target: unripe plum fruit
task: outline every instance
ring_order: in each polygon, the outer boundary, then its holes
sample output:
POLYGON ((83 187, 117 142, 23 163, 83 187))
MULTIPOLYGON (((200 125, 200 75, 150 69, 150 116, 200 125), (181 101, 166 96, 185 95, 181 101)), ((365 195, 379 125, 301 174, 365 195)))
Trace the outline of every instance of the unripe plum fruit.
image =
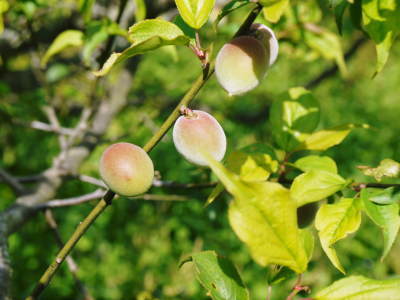
POLYGON ((257 38, 250 36, 239 36, 223 46, 216 57, 215 72, 218 81, 225 90, 231 95, 242 94, 256 87, 264 77, 269 66, 270 59, 268 49, 257 38))
POLYGON ((154 169, 152 161, 146 152, 138 146, 128 143, 117 143, 110 146, 104 151, 100 160, 100 164, 99 169, 101 177, 109 188, 116 193, 123 196, 133 196, 141 194, 147 191, 152 184, 154 173, 154 169))
POLYGON ((223 129, 215 118, 206 112, 198 110, 192 110, 186 109, 184 115, 178 118, 174 125, 173 132, 173 140, 177 151, 185 157, 189 161, 195 164, 203 166, 209 165, 204 157, 205 152, 217 161, 221 161, 225 155, 226 147, 226 137, 223 129))
POLYGON ((265 25, 264 24, 254 23, 250 28, 251 35, 257 39, 266 47, 268 52, 269 52, 269 65, 271 66, 276 61, 278 54, 279 50, 279 46, 278 41, 272 29, 265 25))

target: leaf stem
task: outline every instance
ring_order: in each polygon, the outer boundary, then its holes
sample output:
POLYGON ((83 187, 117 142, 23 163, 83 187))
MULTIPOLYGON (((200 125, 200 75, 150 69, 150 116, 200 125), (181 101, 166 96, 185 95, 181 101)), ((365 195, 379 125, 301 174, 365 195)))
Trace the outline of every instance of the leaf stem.
MULTIPOLYGON (((93 209, 85 219, 78 227, 50 265, 40 279, 31 295, 25 299, 28 300, 33 300, 38 298, 39 296, 49 284, 52 278, 62 263, 83 235, 100 214, 110 205, 115 195, 115 193, 110 190, 108 190, 105 195, 93 209)), ((187 106, 195 97, 206 82, 212 75, 214 72, 214 62, 212 62, 207 72, 200 75, 169 116, 159 129, 143 147, 144 150, 149 153, 160 141, 180 115, 180 108, 183 106, 187 106)), ((242 34, 248 30, 262 9, 262 6, 258 4, 250 13, 235 35, 235 37, 242 34)))

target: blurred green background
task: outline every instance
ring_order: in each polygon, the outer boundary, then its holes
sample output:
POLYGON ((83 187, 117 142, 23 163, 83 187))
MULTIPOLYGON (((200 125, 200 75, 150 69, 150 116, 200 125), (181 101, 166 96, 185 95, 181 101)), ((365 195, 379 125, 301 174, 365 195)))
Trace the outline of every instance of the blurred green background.
MULTIPOLYGON (((267 271, 251 260, 249 253, 230 228, 225 210, 231 197, 225 193, 208 207, 203 207, 211 189, 183 189, 153 188, 148 192, 152 194, 185 196, 188 201, 150 201, 120 198, 99 218, 72 252, 79 268, 78 275, 95 299, 207 299, 206 293, 196 280, 191 264, 186 264, 179 270, 179 262, 195 251, 211 249, 234 261, 251 293, 251 299, 265 299, 267 271)), ((350 74, 344 80, 338 71, 311 89, 321 105, 322 117, 319 127, 326 128, 346 123, 367 123, 371 129, 357 129, 340 145, 324 153, 335 159, 341 175, 362 182, 370 180, 357 170, 358 165, 377 165, 384 157, 400 161, 399 123, 400 101, 400 43, 395 43, 389 61, 383 72, 372 78, 375 68, 375 46, 367 40, 346 63, 350 74)), ((325 60, 299 40, 283 37, 278 60, 260 86, 245 95, 230 98, 213 77, 196 98, 192 106, 212 113, 224 127, 228 140, 228 152, 255 143, 271 143, 271 128, 267 122, 271 102, 290 87, 303 86, 333 65, 333 61, 325 60)), ((103 149, 112 142, 125 140, 142 146, 162 123, 200 72, 200 64, 190 50, 182 47, 176 49, 176 53, 163 49, 142 56, 129 93, 129 103, 112 123, 103 140, 80 169, 80 173, 98 177, 97 164, 103 149)), ((52 159, 59 151, 57 135, 36 130, 23 125, 34 120, 47 121, 41 109, 46 104, 44 87, 36 82, 30 82, 32 70, 32 48, 28 45, 25 51, 3 56, 0 73, 0 166, 15 176, 26 176, 39 173, 51 165, 52 159)), ((9 239, 12 268, 12 293, 17 300, 26 296, 56 253, 58 248, 42 214, 39 214, 9 239)), ((400 245, 398 240, 384 262, 379 261, 382 249, 381 231, 365 219, 359 232, 354 236, 338 243, 338 253, 346 270, 351 274, 361 274, 378 279, 400 273, 399 251, 400 245)), ((73 51, 52 60, 45 72, 55 98, 53 102, 63 127, 73 126, 77 119, 75 111, 88 103, 86 86, 90 83, 80 64, 77 53, 73 51)), ((13 1, 5 19, 5 33, 31 25, 36 31, 77 13, 73 1, 66 1, 67 9, 54 1, 13 1), (52 12, 43 16, 39 9, 52 12)), ((175 151, 170 132, 150 155, 162 179, 184 183, 197 183, 215 180, 209 170, 191 165, 175 151)), ((318 243, 308 273, 304 275, 304 282, 316 291, 342 276, 328 261, 318 243)), ((44 294, 42 299, 80 299, 81 295, 64 264, 44 294)), ((62 236, 65 241, 97 201, 77 206, 53 210, 62 236)), ((333 32, 337 32, 331 12, 323 1, 304 1, 305 9, 316 21, 333 32)), ((229 39, 249 10, 244 8, 233 13, 221 26, 216 48, 229 39)), ((58 191, 57 198, 67 198, 94 191, 97 187, 71 179, 58 191)), ((344 50, 363 34, 354 30, 345 15, 345 28, 341 39, 344 50)), ((0 183, 0 210, 4 209, 14 202, 15 196, 8 186, 0 183)), ((273 288, 273 299, 282 299, 287 296, 293 283, 293 279, 273 288)), ((291 17, 285 16, 274 28, 278 35, 289 28, 291 17)), ((210 24, 200 31, 205 44, 215 38, 210 24)), ((111 76, 118 81, 118 69, 111 76)), ((49 46, 41 42, 40 50, 49 46)))

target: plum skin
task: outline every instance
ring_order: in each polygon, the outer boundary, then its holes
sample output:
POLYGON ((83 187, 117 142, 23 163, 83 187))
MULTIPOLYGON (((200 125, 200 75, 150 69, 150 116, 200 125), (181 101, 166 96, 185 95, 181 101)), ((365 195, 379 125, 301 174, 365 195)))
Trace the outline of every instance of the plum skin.
POLYGON ((173 133, 173 141, 178 152, 185 157, 188 161, 197 165, 204 166, 208 165, 207 161, 204 157, 204 153, 206 153, 216 160, 221 161, 225 155, 226 149, 226 137, 223 129, 216 119, 206 112, 198 110, 194 110, 188 115, 180 116, 174 124, 173 133))
POLYGON ((223 46, 218 53, 216 58, 215 71, 217 79, 223 88, 231 95, 235 95, 242 94, 255 88, 265 76, 270 63, 269 51, 263 44, 263 43, 254 37, 250 36, 239 36, 223 46))
POLYGON ((270 66, 274 64, 277 58, 279 50, 279 46, 278 41, 272 29, 265 25, 263 24, 255 23, 251 25, 250 30, 253 36, 261 42, 268 49, 269 55, 269 64, 270 66))
POLYGON ((116 193, 123 196, 135 196, 146 192, 152 185, 154 174, 154 169, 153 162, 145 151, 139 146, 129 143, 115 143, 117 144, 110 145, 103 153, 100 160, 99 169, 100 174, 103 180, 110 189, 116 193))

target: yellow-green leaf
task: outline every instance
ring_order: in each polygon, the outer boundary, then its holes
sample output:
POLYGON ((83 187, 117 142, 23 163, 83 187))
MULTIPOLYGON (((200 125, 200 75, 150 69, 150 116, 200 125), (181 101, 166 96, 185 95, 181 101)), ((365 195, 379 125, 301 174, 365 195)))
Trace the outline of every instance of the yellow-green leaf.
POLYGON ((305 172, 313 170, 319 170, 326 171, 332 173, 336 173, 338 172, 336 164, 334 160, 327 156, 310 155, 299 159, 294 163, 295 167, 296 167, 305 172))
POLYGON ((84 42, 84 35, 82 31, 76 30, 66 30, 58 35, 52 43, 46 52, 41 61, 41 67, 45 67, 49 59, 53 56, 63 51, 64 49, 74 47, 81 47, 84 42))
POLYGON ((163 46, 172 45, 187 45, 189 42, 189 38, 185 36, 181 29, 173 23, 159 19, 152 19, 150 20, 145 20, 138 23, 129 28, 128 38, 132 42, 131 46, 120 53, 113 53, 100 70, 93 73, 97 76, 103 76, 107 74, 115 64, 119 63, 133 56, 157 49, 163 46))
POLYGON ((180 14, 186 23, 193 28, 198 29, 202 27, 207 20, 215 4, 215 0, 175 0, 178 9, 180 14))
POLYGON ((269 3, 265 3, 263 10, 263 14, 265 19, 270 22, 273 23, 277 23, 280 19, 284 12, 288 6, 289 2, 289 0, 278 0, 280 1, 269 3))
POLYGON ((356 127, 354 124, 348 124, 329 129, 321 130, 314 133, 308 136, 305 140, 300 146, 295 149, 297 150, 313 150, 322 151, 339 144, 345 139, 352 129, 356 127))
POLYGON ((385 280, 375 280, 360 276, 349 276, 351 277, 344 278, 335 282, 330 286, 318 292, 316 296, 311 299, 318 300, 379 300, 381 299, 400 300, 400 278, 397 278, 385 280))
POLYGON ((270 174, 277 171, 278 167, 278 162, 272 159, 270 155, 262 153, 247 153, 240 151, 236 151, 231 154, 227 159, 227 168, 235 173, 239 175, 241 180, 249 182, 256 182, 265 181, 269 178, 270 174))
POLYGON ((300 175, 295 178, 292 185, 290 189, 291 196, 296 202, 298 207, 302 206, 308 203, 315 202, 323 199, 335 193, 340 190, 345 186, 346 182, 342 177, 337 174, 321 170, 311 170, 300 175))
POLYGON ((233 229, 238 236, 249 248, 253 258, 261 265, 276 264, 286 266, 298 273, 302 273, 306 270, 308 261, 307 254, 305 249, 304 240, 297 226, 296 208, 296 204, 290 197, 289 191, 278 183, 267 182, 257 183, 248 183, 241 180, 238 176, 227 169, 221 164, 210 157, 206 157, 211 168, 234 198, 229 207, 229 220, 233 229))
POLYGON ((323 250, 336 268, 345 274, 345 272, 338 258, 335 250, 333 246, 336 242, 344 238, 349 234, 354 232, 359 228, 361 221, 361 214, 358 199, 348 198, 342 198, 337 203, 331 204, 326 204, 322 205, 316 215, 315 224, 316 228, 319 232, 319 236, 323 250))
POLYGON ((9 4, 7 0, 0 0, 0 35, 4 30, 4 24, 3 15, 9 8, 9 4))

